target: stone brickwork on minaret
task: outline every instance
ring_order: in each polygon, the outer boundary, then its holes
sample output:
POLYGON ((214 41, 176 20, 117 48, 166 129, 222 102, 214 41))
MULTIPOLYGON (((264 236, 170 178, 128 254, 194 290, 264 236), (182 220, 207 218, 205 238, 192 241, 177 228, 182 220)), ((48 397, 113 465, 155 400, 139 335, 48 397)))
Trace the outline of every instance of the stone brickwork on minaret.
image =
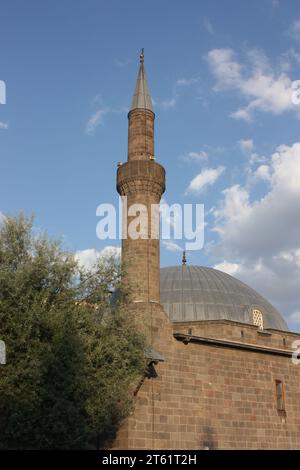
POLYGON ((152 110, 137 108, 130 111, 128 115, 128 161, 137 160, 150 160, 154 155, 154 122, 155 116, 152 110))

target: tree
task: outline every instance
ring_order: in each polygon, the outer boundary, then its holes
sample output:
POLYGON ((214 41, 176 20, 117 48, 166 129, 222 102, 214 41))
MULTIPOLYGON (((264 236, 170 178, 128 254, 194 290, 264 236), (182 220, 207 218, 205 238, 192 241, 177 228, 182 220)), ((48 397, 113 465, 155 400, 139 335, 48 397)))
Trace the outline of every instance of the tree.
POLYGON ((7 364, 0 367, 0 448, 79 448, 102 447, 113 438, 121 422, 131 411, 133 404, 133 390, 145 368, 145 339, 135 329, 130 316, 126 314, 129 296, 121 282, 121 269, 116 259, 102 260, 90 272, 80 268, 72 255, 63 251, 59 242, 50 240, 46 235, 36 234, 33 229, 33 220, 21 214, 17 217, 6 217, 0 227, 0 338, 6 342, 7 364), (117 292, 115 299, 112 303, 112 294, 117 292))

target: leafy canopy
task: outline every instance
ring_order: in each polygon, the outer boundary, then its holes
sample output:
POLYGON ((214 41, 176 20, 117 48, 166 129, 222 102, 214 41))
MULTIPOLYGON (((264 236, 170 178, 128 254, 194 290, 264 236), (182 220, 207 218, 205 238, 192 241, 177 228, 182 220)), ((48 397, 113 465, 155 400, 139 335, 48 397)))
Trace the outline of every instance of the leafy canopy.
POLYGON ((129 298, 121 282, 121 269, 116 259, 102 260, 90 272, 80 268, 72 254, 63 251, 59 242, 50 240, 46 235, 36 233, 33 229, 33 220, 21 214, 17 217, 6 217, 0 227, 0 338, 6 342, 7 364, 0 367, 0 448, 100 448, 113 438, 121 422, 131 412, 133 391, 145 368, 144 339, 135 329, 130 317, 126 312, 129 298), (111 300, 112 292, 118 292, 113 303, 111 300))

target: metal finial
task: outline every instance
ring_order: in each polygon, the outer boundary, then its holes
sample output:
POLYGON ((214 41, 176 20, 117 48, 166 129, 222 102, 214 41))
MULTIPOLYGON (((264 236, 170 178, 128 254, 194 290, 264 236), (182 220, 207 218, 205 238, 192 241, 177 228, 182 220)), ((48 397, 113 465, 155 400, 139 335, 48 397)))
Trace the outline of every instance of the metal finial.
POLYGON ((140 63, 144 63, 144 48, 142 48, 140 55, 140 63))
POLYGON ((186 253, 187 252, 183 251, 182 260, 182 265, 185 266, 187 261, 186 258, 186 253))

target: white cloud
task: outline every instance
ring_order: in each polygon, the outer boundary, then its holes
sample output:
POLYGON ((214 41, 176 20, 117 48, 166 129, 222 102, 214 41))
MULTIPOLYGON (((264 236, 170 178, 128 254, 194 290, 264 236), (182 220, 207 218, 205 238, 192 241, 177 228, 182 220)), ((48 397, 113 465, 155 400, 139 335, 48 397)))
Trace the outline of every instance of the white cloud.
POLYGON ((0 120, 0 129, 7 130, 8 128, 8 123, 2 122, 0 120))
POLYGON ((220 224, 215 227, 226 232, 226 241, 238 248, 255 248, 261 250, 273 251, 278 249, 283 250, 286 246, 288 249, 297 247, 299 242, 300 224, 299 210, 300 204, 300 142, 289 147, 285 145, 279 146, 271 157, 269 167, 271 188, 262 198, 251 203, 248 191, 243 187, 236 185, 223 191, 224 198, 215 215, 220 224))
POLYGON ((271 181, 270 168, 268 165, 263 164, 258 167, 253 174, 256 180, 257 179, 263 180, 267 181, 271 181))
POLYGON ((249 63, 253 70, 253 72, 259 72, 270 73, 272 72, 272 68, 269 60, 265 53, 261 50, 256 48, 253 48, 246 51, 246 57, 249 62, 249 63))
POLYGON ((186 78, 182 77, 184 78, 177 79, 173 86, 172 93, 172 97, 168 99, 162 100, 157 100, 153 101, 155 104, 165 110, 171 109, 175 107, 176 106, 181 93, 183 88, 187 88, 195 84, 199 81, 199 78, 192 77, 190 78, 186 78))
POLYGON ((299 324, 300 324, 300 310, 292 312, 289 316, 288 319, 289 320, 294 323, 299 324))
POLYGON ((268 181, 265 194, 261 197, 255 199, 248 189, 238 184, 223 190, 223 197, 219 205, 214 211, 215 223, 213 229, 219 234, 219 239, 215 244, 210 246, 210 252, 218 259, 221 266, 234 266, 237 270, 235 275, 262 293, 284 312, 290 313, 291 305, 300 305, 300 205, 300 141, 290 146, 280 145, 269 159, 269 165, 260 165, 256 170, 256 175, 268 181))
POLYGON ((290 36, 296 40, 300 40, 300 18, 294 20, 290 27, 288 32, 290 36))
POLYGON ((238 110, 231 113, 230 114, 229 116, 235 119, 239 120, 243 120, 246 122, 252 122, 253 120, 252 114, 250 113, 248 109, 238 109, 238 110))
POLYGON ((181 252, 183 251, 181 247, 177 244, 171 240, 162 240, 162 243, 165 248, 169 251, 176 252, 180 251, 181 252))
POLYGON ((174 108, 176 105, 177 100, 173 96, 173 98, 161 101, 159 104, 162 108, 166 110, 172 108, 174 108))
POLYGON ((204 17, 203 21, 203 25, 206 30, 210 35, 214 35, 215 33, 214 29, 210 21, 207 17, 204 17))
POLYGON ((275 258, 275 259, 280 260, 282 260, 294 263, 296 266, 300 268, 300 249, 295 249, 297 250, 284 251, 280 252, 275 258))
POLYGON ((290 314, 294 311, 298 309, 300 304, 299 293, 300 269, 293 262, 282 259, 274 259, 277 257, 264 257, 253 260, 247 258, 240 259, 240 262, 234 262, 234 260, 226 260, 214 266, 219 269, 239 279, 249 285, 260 293, 276 307, 285 317, 287 321, 291 321, 290 314))
POLYGON ((197 78, 181 78, 183 79, 178 79, 175 84, 175 86, 179 87, 184 86, 182 87, 187 87, 192 85, 198 82, 199 79, 197 78))
POLYGON ((217 167, 219 168, 204 168, 198 175, 193 178, 188 187, 186 191, 186 193, 199 193, 203 191, 207 186, 212 186, 218 179, 224 171, 226 169, 222 166, 217 167))
POLYGON ((252 139, 246 139, 244 140, 239 140, 238 144, 243 152, 248 152, 253 151, 254 147, 254 143, 252 139))
POLYGON ((252 166, 259 163, 262 164, 267 162, 268 161, 267 157, 266 157, 255 152, 253 152, 250 156, 249 161, 249 165, 252 166))
POLYGON ((288 50, 280 54, 278 61, 279 70, 283 72, 287 72, 291 70, 294 66, 298 67, 300 60, 300 53, 295 50, 294 48, 289 48, 288 50))
POLYGON ((239 63, 235 61, 234 57, 235 55, 233 49, 212 49, 208 54, 208 62, 212 72, 214 75, 217 81, 215 88, 216 91, 224 90, 239 86, 241 79, 242 67, 239 63))
POLYGON ((219 92, 227 90, 237 91, 246 101, 246 106, 240 108, 230 114, 230 116, 236 119, 241 119, 249 122, 253 120, 256 111, 266 112, 277 115, 287 111, 292 111, 299 112, 298 108, 292 102, 292 81, 287 74, 281 71, 277 72, 272 69, 266 56, 261 52, 255 49, 248 51, 246 63, 244 64, 238 62, 235 54, 232 49, 213 49, 208 54, 208 62, 211 70, 216 80, 215 91, 219 92))
POLYGON ((227 225, 234 226, 235 222, 240 222, 243 217, 247 217, 250 210, 249 197, 248 191, 244 188, 237 184, 233 186, 222 191, 224 197, 220 204, 218 208, 215 209, 214 214, 217 224, 215 225, 213 230, 220 234, 224 234, 226 230, 227 225))
POLYGON ((271 0, 271 4, 272 8, 276 9, 279 8, 280 5, 279 0, 271 0))
POLYGON ((104 116, 109 112, 108 108, 100 108, 94 112, 87 121, 85 129, 85 133, 90 135, 93 134, 97 127, 103 124, 103 120, 104 116))
POLYGON ((214 268, 215 269, 222 271, 233 276, 237 274, 240 268, 240 265, 236 263, 232 263, 224 261, 220 263, 215 265, 214 268))
POLYGON ((183 160, 185 161, 194 162, 200 162, 204 161, 208 159, 208 153, 205 151, 201 151, 203 150, 195 152, 195 151, 187 153, 183 156, 183 160))
POLYGON ((107 246, 99 251, 93 248, 91 249, 80 250, 75 253, 75 258, 78 262, 81 267, 92 271, 98 261, 107 259, 111 257, 116 257, 116 258, 120 257, 121 251, 121 247, 111 246, 107 246))

